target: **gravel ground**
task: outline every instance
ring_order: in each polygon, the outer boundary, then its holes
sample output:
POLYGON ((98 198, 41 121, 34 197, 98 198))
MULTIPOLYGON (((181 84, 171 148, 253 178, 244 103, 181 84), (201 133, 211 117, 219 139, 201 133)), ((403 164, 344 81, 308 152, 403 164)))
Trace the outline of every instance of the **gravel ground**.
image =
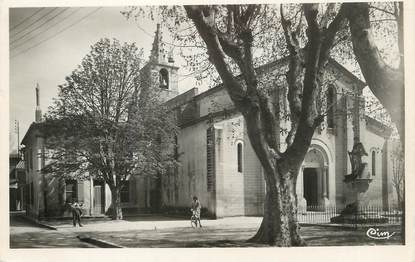
MULTIPOLYGON (((88 232, 88 236, 117 244, 126 247, 188 247, 249 247, 264 246, 266 245, 253 244, 246 241, 256 233, 257 228, 219 227, 206 227, 194 229, 189 227, 187 228, 174 228, 151 230, 132 230, 125 232, 88 232)), ((301 227, 301 235, 306 241, 308 246, 346 246, 369 245, 400 245, 400 233, 398 232, 387 240, 377 240, 368 238, 366 235, 367 228, 349 229, 334 227, 308 226, 301 227)))
MULTIPOLYGON (((10 248, 59 248, 72 247, 87 248, 95 246, 80 241, 76 236, 85 236, 102 240, 122 246, 131 248, 152 247, 253 247, 262 245, 249 243, 245 241, 254 235, 261 222, 261 218, 255 217, 240 217, 212 220, 202 220, 203 228, 192 229, 188 220, 182 219, 161 217, 131 218, 126 221, 90 220, 85 220, 83 227, 73 227, 70 221, 47 222, 48 224, 56 227, 58 231, 41 228, 19 217, 12 217, 10 231, 10 248)), ((382 228, 383 231, 396 232, 390 239, 384 240, 372 239, 366 236, 367 227, 354 229, 338 227, 318 226, 303 226, 300 233, 309 246, 343 246, 366 245, 400 245, 399 227, 382 228)))
POLYGON ((76 237, 76 232, 64 232, 52 230, 47 229, 39 227, 21 218, 17 217, 13 217, 10 221, 11 221, 10 232, 10 248, 90 248, 95 246, 80 241, 76 237))

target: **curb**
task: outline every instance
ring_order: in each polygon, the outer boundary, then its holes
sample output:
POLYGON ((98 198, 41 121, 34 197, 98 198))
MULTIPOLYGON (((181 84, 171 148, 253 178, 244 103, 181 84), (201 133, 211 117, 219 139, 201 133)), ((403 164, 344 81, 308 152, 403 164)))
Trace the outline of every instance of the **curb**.
POLYGON ((35 223, 41 227, 51 230, 53 230, 57 231, 58 229, 56 227, 49 225, 38 222, 35 223))
POLYGON ((99 239, 88 237, 90 236, 86 236, 78 235, 77 237, 80 241, 88 243, 96 246, 102 248, 124 248, 124 247, 110 242, 99 239))
POLYGON ((47 224, 42 223, 35 219, 31 218, 27 216, 19 216, 19 217, 24 219, 32 223, 37 225, 37 226, 51 230, 55 230, 56 231, 58 230, 57 227, 52 226, 47 224))

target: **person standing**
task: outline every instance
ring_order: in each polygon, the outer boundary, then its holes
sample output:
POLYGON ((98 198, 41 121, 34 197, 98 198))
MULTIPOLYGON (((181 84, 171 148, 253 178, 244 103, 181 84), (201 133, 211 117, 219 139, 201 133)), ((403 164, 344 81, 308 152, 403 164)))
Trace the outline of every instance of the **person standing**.
POLYGON ((76 223, 78 223, 80 227, 82 227, 81 220, 82 211, 81 209, 81 205, 75 200, 71 206, 73 219, 73 226, 76 227, 76 223))
POLYGON ((199 226, 202 227, 200 218, 201 210, 201 205, 197 197, 195 196, 193 196, 192 206, 191 210, 196 219, 196 228, 197 226, 197 222, 199 222, 199 226))

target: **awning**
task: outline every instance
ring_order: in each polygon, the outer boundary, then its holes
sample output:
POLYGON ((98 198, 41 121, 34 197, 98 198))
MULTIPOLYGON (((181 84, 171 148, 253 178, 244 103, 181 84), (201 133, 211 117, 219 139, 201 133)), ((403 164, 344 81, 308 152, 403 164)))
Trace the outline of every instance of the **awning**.
POLYGON ((20 160, 16 166, 15 168, 17 169, 24 170, 25 168, 25 162, 22 160, 20 160))

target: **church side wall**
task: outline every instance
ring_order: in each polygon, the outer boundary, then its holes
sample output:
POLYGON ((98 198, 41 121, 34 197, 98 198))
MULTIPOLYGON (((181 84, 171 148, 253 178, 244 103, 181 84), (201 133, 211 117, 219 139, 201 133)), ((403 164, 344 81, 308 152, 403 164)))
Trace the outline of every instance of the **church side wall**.
POLYGON ((381 207, 383 206, 383 199, 382 195, 384 184, 384 180, 386 179, 383 174, 383 165, 388 164, 383 162, 383 158, 385 139, 371 132, 366 130, 365 139, 363 142, 363 144, 369 156, 363 158, 362 161, 368 163, 368 171, 372 180, 369 185, 368 190, 365 194, 365 199, 364 201, 367 205, 381 207), (374 154, 375 160, 374 158, 375 163, 373 163, 372 154, 374 154))
MULTIPOLYGON (((207 125, 204 121, 199 123, 182 129, 181 130, 178 136, 179 165, 177 174, 170 174, 168 183, 164 182, 163 195, 163 202, 166 207, 185 208, 190 206, 193 196, 197 196, 199 199, 203 207, 207 207, 209 202, 207 190, 206 177, 206 135, 207 125), (168 194, 164 193, 167 191, 172 192, 168 194)), ((166 181, 167 177, 163 179, 166 181)))
POLYGON ((223 167, 221 177, 217 177, 217 186, 221 189, 217 191, 217 205, 222 207, 222 214, 216 214, 219 216, 239 216, 245 214, 244 203, 244 170, 242 167, 242 172, 238 172, 237 151, 238 142, 242 144, 243 151, 245 147, 243 137, 244 123, 243 118, 240 116, 238 117, 219 122, 214 126, 218 126, 223 130, 222 135, 222 169, 223 167))
POLYGON ((246 128, 244 128, 244 154, 243 165, 244 171, 243 170, 244 181, 244 192, 245 214, 247 216, 252 216, 263 215, 264 208, 265 190, 265 183, 262 166, 257 157, 253 149, 247 134, 246 128))
MULTIPOLYGON (((201 202, 202 206, 207 208, 218 217, 246 215, 257 215, 263 213, 264 184, 260 165, 253 151, 248 138, 245 133, 243 117, 239 115, 234 117, 218 117, 211 121, 203 121, 181 129, 178 138, 180 166, 175 174, 170 174, 163 178, 163 204, 167 207, 183 208, 189 206, 192 195, 197 195, 201 202), (206 141, 207 129, 213 125, 215 132, 215 192, 207 192, 207 148, 206 141), (242 144, 243 151, 242 160, 243 168, 242 172, 238 172, 237 149, 238 143, 242 144)), ((225 90, 221 90, 216 93, 211 94, 198 100, 198 105, 200 109, 200 117, 216 112, 232 108, 232 103, 225 90)))

